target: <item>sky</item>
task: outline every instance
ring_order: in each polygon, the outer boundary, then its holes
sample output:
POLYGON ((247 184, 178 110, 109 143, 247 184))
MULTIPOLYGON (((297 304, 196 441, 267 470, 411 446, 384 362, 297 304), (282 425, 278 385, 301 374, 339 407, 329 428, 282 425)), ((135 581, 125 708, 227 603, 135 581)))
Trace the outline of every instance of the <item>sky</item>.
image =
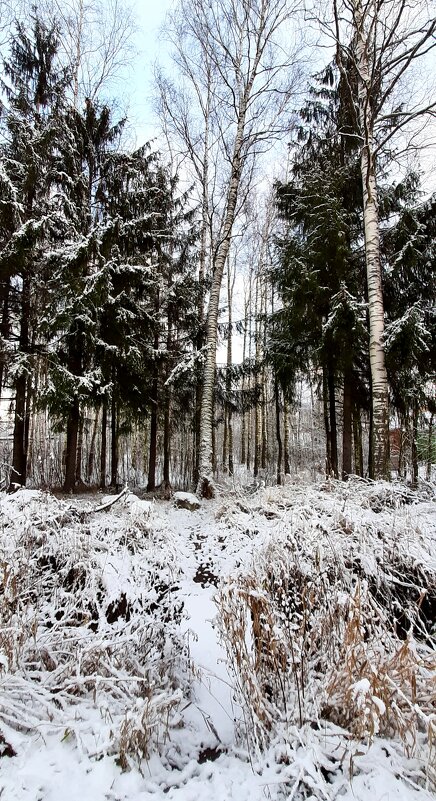
POLYGON ((153 114, 152 94, 153 90, 152 84, 153 66, 158 59, 161 64, 169 61, 169 56, 166 52, 166 46, 160 35, 160 30, 164 22, 165 16, 170 7, 174 4, 174 0, 135 0, 132 5, 137 18, 138 30, 135 39, 137 54, 133 68, 130 69, 128 91, 130 97, 129 110, 129 116, 136 131, 138 145, 149 140, 157 135, 158 123, 153 114))
MULTIPOLYGON (((128 69, 127 77, 123 77, 123 84, 121 102, 126 104, 132 133, 136 144, 140 145, 158 136, 159 124, 153 110, 153 67, 156 61, 169 68, 171 63, 167 45, 162 36, 161 31, 167 12, 176 4, 176 0, 131 0, 138 28, 134 44, 136 55, 128 69)), ((427 191, 432 192, 436 190, 436 149, 434 145, 420 159, 426 174, 425 182, 427 191)), ((435 133, 430 138, 436 142, 436 124, 431 126, 435 133)))

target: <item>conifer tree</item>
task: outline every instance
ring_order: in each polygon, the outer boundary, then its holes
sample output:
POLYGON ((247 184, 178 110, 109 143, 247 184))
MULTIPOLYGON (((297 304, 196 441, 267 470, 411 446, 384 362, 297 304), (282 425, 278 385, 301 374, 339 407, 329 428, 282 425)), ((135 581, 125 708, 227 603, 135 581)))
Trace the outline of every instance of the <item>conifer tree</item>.
POLYGON ((2 141, 0 150, 1 166, 1 183, 6 201, 1 207, 1 245, 0 262, 2 278, 2 322, 3 350, 5 338, 9 335, 9 351, 12 357, 10 376, 14 389, 15 403, 11 488, 25 484, 32 376, 38 339, 36 304, 41 296, 37 289, 43 279, 43 251, 52 235, 62 227, 61 214, 54 189, 56 182, 56 155, 62 115, 62 99, 67 80, 66 74, 57 61, 58 38, 56 24, 49 28, 34 16, 30 35, 20 23, 12 40, 10 56, 4 63, 4 77, 2 87, 6 100, 1 107, 2 141))

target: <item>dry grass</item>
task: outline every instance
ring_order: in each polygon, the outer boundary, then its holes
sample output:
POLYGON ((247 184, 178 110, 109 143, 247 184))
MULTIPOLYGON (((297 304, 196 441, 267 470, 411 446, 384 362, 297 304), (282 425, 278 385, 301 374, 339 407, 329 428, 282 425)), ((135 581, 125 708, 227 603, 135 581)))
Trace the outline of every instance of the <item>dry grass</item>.
POLYGON ((185 644, 179 633, 179 623, 182 610, 175 593, 178 571, 175 552, 167 531, 153 531, 156 522, 135 503, 118 518, 112 516, 110 529, 102 525, 100 512, 96 517, 40 493, 33 505, 29 494, 14 500, 14 506, 5 501, 0 516, 0 573, 2 580, 0 603, 0 677, 2 689, 0 704, 0 722, 21 731, 39 730, 47 726, 74 732, 80 738, 80 724, 74 718, 74 706, 79 699, 108 712, 108 736, 101 748, 118 749, 122 764, 126 767, 130 754, 139 761, 152 743, 156 748, 169 724, 169 716, 178 704, 176 686, 187 658, 185 644))
MULTIPOLYGON (((376 528, 365 519, 339 514, 320 525, 319 509, 305 512, 304 528, 295 529, 291 515, 282 514, 280 527, 248 570, 242 569, 222 586, 217 597, 220 630, 237 683, 246 718, 246 732, 251 743, 263 749, 277 731, 296 726, 319 725, 321 720, 330 720, 347 730, 356 739, 370 744, 376 735, 401 739, 407 755, 413 755, 426 739, 428 771, 433 772, 431 752, 436 738, 436 655, 431 615, 435 598, 436 576, 431 559, 425 562, 416 557, 421 531, 408 531, 405 540, 389 527, 384 534, 379 520, 376 528), (370 554, 376 573, 365 567, 365 554, 370 554)), ((398 511, 398 496, 387 495, 390 507, 398 511)), ((375 487, 369 487, 371 504, 375 504, 375 487)))

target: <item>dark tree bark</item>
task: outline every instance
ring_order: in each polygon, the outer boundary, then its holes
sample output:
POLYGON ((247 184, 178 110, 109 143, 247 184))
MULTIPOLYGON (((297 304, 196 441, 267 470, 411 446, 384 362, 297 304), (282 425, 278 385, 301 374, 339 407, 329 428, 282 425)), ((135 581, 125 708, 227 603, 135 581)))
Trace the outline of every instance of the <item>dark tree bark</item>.
POLYGON ((118 412, 116 395, 115 390, 115 381, 112 393, 111 408, 111 477, 110 486, 116 488, 117 484, 118 464, 118 412))
POLYGON ((288 403, 285 397, 284 400, 283 416, 284 420, 284 467, 285 475, 290 475, 291 470, 290 453, 290 440, 289 417, 289 412, 288 403))
POLYGON ((158 379, 156 375, 152 383, 151 397, 150 439, 149 446, 149 456, 148 473, 147 492, 155 491, 156 485, 157 444, 158 412, 158 379))
POLYGON ((274 380, 275 408, 276 416, 276 435, 278 448, 277 463, 277 484, 282 485, 282 472, 283 452, 283 448, 281 432, 280 398, 279 393, 279 384, 275 375, 274 380))
POLYGON ((346 371, 344 375, 343 404, 343 427, 342 450, 342 479, 346 480, 352 471, 352 383, 352 375, 351 371, 346 371))
POLYGON ((9 314, 10 284, 9 279, 6 279, 0 283, 0 296, 1 312, 0 335, 2 342, 0 345, 0 398, 5 376, 6 362, 5 344, 8 340, 10 331, 9 314))
POLYGON ((433 443, 433 428, 434 412, 432 412, 430 416, 429 425, 428 436, 427 453, 426 476, 426 480, 429 481, 431 480, 431 473, 433 452, 434 448, 433 443))
MULTIPOLYGON (((17 486, 25 486, 26 482, 27 453, 26 444, 26 418, 27 374, 22 368, 15 382, 15 404, 12 466, 9 490, 13 491, 17 486)), ((24 356, 29 353, 29 329, 30 307, 30 283, 29 278, 25 273, 23 277, 21 304, 21 312, 19 346, 19 352, 24 356)))
POLYGON ((103 489, 106 487, 106 472, 107 450, 107 399, 105 398, 103 402, 102 411, 101 434, 100 468, 100 488, 103 489))
POLYGON ((99 408, 97 408, 95 415, 92 432, 90 445, 87 463, 86 476, 87 482, 91 484, 95 461, 95 453, 97 432, 98 428, 99 416, 99 408))
POLYGON ((75 485, 77 450, 78 433, 80 416, 79 400, 75 398, 68 418, 67 425, 66 455, 65 472, 65 476, 63 488, 64 492, 72 492, 75 485))
POLYGON ((170 470, 171 448, 171 439, 170 435, 171 421, 171 399, 169 389, 166 393, 164 415, 163 442, 163 479, 165 496, 169 496, 171 492, 170 470))
POLYGON ((323 369, 323 410, 326 446, 326 475, 330 476, 332 472, 331 440, 331 435, 329 413, 328 377, 326 368, 324 364, 323 369))
POLYGON ((77 452, 76 463, 76 484, 83 483, 82 476, 82 467, 83 445, 84 421, 84 416, 82 413, 80 416, 78 432, 77 452))
POLYGON ((413 487, 416 487, 418 483, 418 434, 419 410, 419 405, 417 400, 414 400, 412 410, 412 481, 413 487))
POLYGON ((363 455, 362 430, 361 411, 356 401, 353 402, 353 433, 354 455, 354 470, 356 474, 363 477, 364 468, 363 465, 363 455))
POLYGON ((338 479, 338 461, 337 438, 336 406, 335 397, 335 378, 333 368, 332 370, 331 364, 328 368, 328 385, 329 407, 329 414, 331 437, 331 467, 334 477, 338 479))

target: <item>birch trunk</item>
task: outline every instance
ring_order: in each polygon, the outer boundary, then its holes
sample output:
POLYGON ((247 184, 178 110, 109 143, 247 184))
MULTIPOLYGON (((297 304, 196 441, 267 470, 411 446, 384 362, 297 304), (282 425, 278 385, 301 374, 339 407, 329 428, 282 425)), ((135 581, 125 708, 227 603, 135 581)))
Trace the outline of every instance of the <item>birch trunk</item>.
POLYGON ((248 98, 241 103, 234 147, 230 182, 227 196, 222 237, 217 249, 213 267, 213 275, 206 321, 206 353, 203 386, 202 403, 202 412, 200 432, 199 477, 197 491, 200 496, 208 498, 214 497, 215 493, 213 477, 212 454, 213 398, 215 378, 218 318, 220 293, 225 265, 228 257, 236 211, 242 164, 242 150, 246 110, 248 98))
POLYGON ((361 154, 361 173, 363 192, 365 249, 369 311, 370 357, 373 426, 372 431, 372 458, 371 473, 373 478, 389 478, 389 432, 388 383, 385 363, 384 336, 384 314, 380 249, 380 237, 377 187, 374 152, 374 120, 372 114, 371 91, 371 66, 369 62, 371 37, 365 30, 364 12, 361 0, 354 0, 356 35, 356 52, 358 91, 358 108, 360 128, 363 139, 361 154))

